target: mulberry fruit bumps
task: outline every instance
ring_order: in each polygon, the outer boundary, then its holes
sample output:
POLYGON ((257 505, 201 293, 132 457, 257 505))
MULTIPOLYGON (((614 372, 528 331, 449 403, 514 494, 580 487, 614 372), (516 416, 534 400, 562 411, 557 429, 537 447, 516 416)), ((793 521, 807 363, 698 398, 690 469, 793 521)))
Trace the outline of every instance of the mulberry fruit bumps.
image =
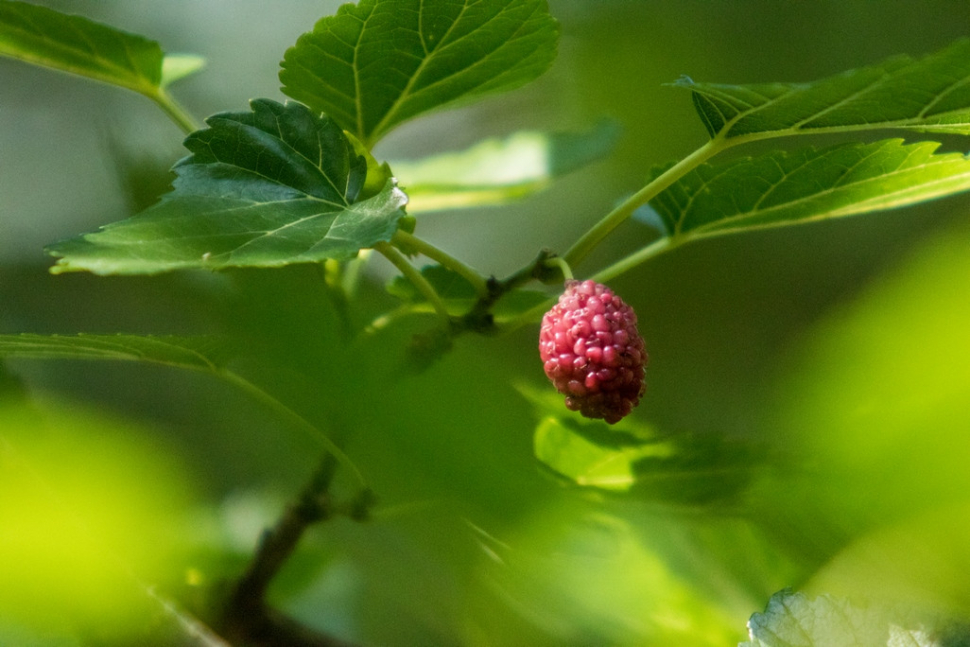
POLYGON ((637 330, 637 317, 633 310, 607 287, 592 280, 583 281, 569 280, 557 304, 544 315, 540 331, 539 348, 545 372, 560 393, 564 394, 566 407, 590 418, 601 418, 613 425, 632 411, 645 391, 644 378, 647 359, 644 342, 637 330))

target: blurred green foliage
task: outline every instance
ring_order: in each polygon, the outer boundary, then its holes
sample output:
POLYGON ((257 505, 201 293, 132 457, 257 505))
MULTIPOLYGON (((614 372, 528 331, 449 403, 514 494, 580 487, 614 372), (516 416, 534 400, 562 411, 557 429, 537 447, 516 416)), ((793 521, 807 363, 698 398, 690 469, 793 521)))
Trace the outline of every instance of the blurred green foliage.
MULTIPOLYGON (((313 531, 273 592, 276 601, 311 625, 372 645, 732 645, 744 638, 744 622, 787 585, 837 593, 880 593, 960 615, 970 614, 966 456, 970 423, 970 238, 964 225, 970 201, 963 197, 876 216, 704 242, 658 259, 615 282, 615 290, 636 308, 651 356, 647 396, 635 416, 663 432, 759 449, 754 484, 711 506, 652 496, 613 496, 567 488, 536 466, 532 453, 533 407, 513 384, 545 387, 531 328, 498 339, 466 337, 428 371, 415 376, 402 370, 407 341, 425 322, 383 331, 368 349, 346 342, 322 283, 310 268, 138 278, 47 275, 42 245, 125 216, 146 202, 181 151, 178 132, 139 98, 0 59, 4 90, 0 103, 0 332, 76 332, 231 333, 288 368, 269 371, 266 361, 243 367, 331 430, 353 436, 347 448, 381 498, 371 523, 332 522, 313 531)), ((514 206, 429 216, 418 223, 420 233, 487 272, 504 275, 547 246, 562 249, 621 196, 641 186, 650 167, 684 155, 705 139, 685 93, 660 86, 681 76, 726 83, 811 80, 903 52, 919 56, 966 34, 970 5, 947 2, 743 3, 552 0, 552 12, 564 23, 561 55, 550 74, 519 92, 406 125, 380 146, 381 157, 406 158, 463 148, 484 136, 503 136, 517 129, 582 129, 607 114, 625 128, 614 157, 514 206)), ((55 429, 5 414, 1 434, 26 442, 29 472, 5 471, 0 546, 8 546, 12 528, 33 528, 51 542, 2 551, 21 568, 0 578, 0 639, 71 645, 72 627, 47 627, 65 639, 46 638, 38 620, 60 600, 75 600, 89 625, 125 608, 92 603, 91 591, 108 571, 59 525, 74 517, 33 502, 43 491, 15 489, 37 474, 93 526, 119 532, 121 544, 142 536, 161 549, 173 538, 177 551, 151 550, 132 567, 191 601, 198 590, 238 573, 260 530, 311 471, 316 458, 308 444, 244 396, 204 376, 148 366, 16 361, 7 368, 32 393, 95 402, 104 414, 44 413, 55 429), (169 470, 170 459, 183 466, 193 496, 169 470), (95 489, 91 474, 103 475, 108 493, 95 489), (42 589, 52 597, 23 612, 42 589), (64 558, 34 568, 42 553, 64 558)), ((205 54, 209 68, 184 83, 180 97, 198 115, 241 109, 252 95, 280 99, 274 69, 287 46, 338 3, 290 2, 266 21, 264 3, 241 2, 233 9, 188 0, 166 3, 48 3, 156 38, 169 50, 205 54)), ((577 271, 590 271, 653 235, 633 223, 577 271)), ((379 275, 364 282, 355 321, 363 324, 390 304, 379 275)))

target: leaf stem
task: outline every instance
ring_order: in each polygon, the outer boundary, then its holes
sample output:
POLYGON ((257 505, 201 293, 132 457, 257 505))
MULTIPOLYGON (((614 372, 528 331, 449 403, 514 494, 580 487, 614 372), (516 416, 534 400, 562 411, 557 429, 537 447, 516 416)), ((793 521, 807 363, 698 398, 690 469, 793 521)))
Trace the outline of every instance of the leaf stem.
POLYGON ((370 490, 362 473, 348 456, 323 432, 296 412, 258 386, 232 371, 223 369, 216 372, 218 376, 244 391, 256 400, 261 402, 290 424, 304 432, 316 442, 338 462, 350 472, 363 490, 370 490))
POLYGON ((163 88, 159 88, 155 93, 148 95, 169 117, 186 135, 201 129, 202 126, 170 95, 163 88))
POLYGON ((682 238, 669 236, 660 238, 649 245, 629 255, 596 273, 591 278, 597 282, 604 283, 632 269, 642 263, 665 252, 673 249, 681 244, 682 238))
POLYGON ((562 257, 570 266, 575 266, 583 259, 610 233, 629 218, 635 210, 647 203, 657 195, 691 170, 722 150, 724 147, 721 139, 712 139, 650 182, 636 193, 614 209, 584 234, 562 257))
POLYGON ((443 301, 434 288, 408 260, 400 250, 388 243, 382 241, 372 247, 384 256, 416 287, 434 308, 436 312, 442 320, 445 328, 450 330, 451 322, 450 315, 443 301))
POLYGON ((432 244, 420 238, 402 230, 398 230, 391 241, 394 245, 412 249, 437 262, 441 265, 459 274, 473 285, 478 295, 483 296, 487 295, 489 291, 486 280, 479 272, 432 244))

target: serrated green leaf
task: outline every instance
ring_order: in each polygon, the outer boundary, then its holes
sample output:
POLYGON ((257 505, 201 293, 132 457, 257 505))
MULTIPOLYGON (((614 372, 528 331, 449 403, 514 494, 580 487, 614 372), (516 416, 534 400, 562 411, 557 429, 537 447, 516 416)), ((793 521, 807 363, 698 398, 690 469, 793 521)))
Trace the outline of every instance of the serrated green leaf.
POLYGON ((78 359, 136 361, 213 372, 225 364, 232 354, 232 349, 222 340, 210 337, 166 336, 119 334, 81 334, 74 335, 0 334, 0 357, 39 359, 78 359))
POLYGON ((754 158, 744 158, 720 164, 703 164, 684 176, 649 203, 663 222, 666 235, 674 237, 696 238, 755 228, 762 228, 851 215, 905 206, 970 189, 970 159, 961 154, 933 154, 939 144, 930 142, 907 145, 895 139, 867 144, 850 143, 823 149, 806 148, 791 152, 773 152, 754 158))
POLYGON ((42 66, 80 75, 156 97, 161 87, 200 68, 198 57, 172 57, 168 62, 157 42, 101 24, 80 16, 64 14, 42 6, 8 0, 0 0, 0 54, 42 66), (163 74, 163 67, 167 67, 167 74, 163 74))
POLYGON ((51 272, 90 271, 99 274, 147 274, 190 268, 275 267, 295 263, 352 258, 361 249, 391 239, 408 198, 389 181, 375 197, 356 203, 368 171, 364 158, 357 155, 339 127, 333 121, 293 102, 284 105, 265 99, 251 101, 252 112, 218 114, 206 120, 210 128, 193 133, 184 143, 193 154, 176 164, 174 189, 155 205, 135 217, 106 226, 99 231, 49 246, 48 252, 60 258, 51 272))
POLYGON ((875 605, 856 605, 847 599, 829 595, 822 595, 811 598, 802 593, 786 589, 771 596, 765 612, 754 614, 748 623, 750 641, 740 643, 738 647, 830 647, 836 645, 852 645, 856 647, 941 647, 948 643, 938 640, 937 632, 914 622, 907 612, 875 605))
POLYGON ((694 82, 687 77, 673 84, 691 90, 694 104, 711 137, 758 139, 796 134, 899 128, 924 132, 970 134, 970 40, 960 40, 943 50, 918 60, 903 56, 891 58, 880 64, 847 72, 812 83, 779 83, 744 85, 730 85, 694 82))
POLYGON ((527 196, 547 188, 554 179, 599 159, 610 151, 618 135, 618 127, 613 122, 603 121, 588 131, 572 133, 551 133, 523 131, 504 139, 489 139, 463 151, 439 155, 411 162, 394 161, 390 164, 399 182, 407 191, 410 199, 409 208, 415 212, 497 205, 527 196))
POLYGON ((424 112, 488 93, 516 88, 534 79, 547 69, 555 57, 559 26, 548 12, 546 0, 362 0, 357 4, 344 4, 335 15, 321 19, 311 32, 304 34, 284 56, 280 77, 285 94, 325 113, 370 146, 395 126, 424 112))

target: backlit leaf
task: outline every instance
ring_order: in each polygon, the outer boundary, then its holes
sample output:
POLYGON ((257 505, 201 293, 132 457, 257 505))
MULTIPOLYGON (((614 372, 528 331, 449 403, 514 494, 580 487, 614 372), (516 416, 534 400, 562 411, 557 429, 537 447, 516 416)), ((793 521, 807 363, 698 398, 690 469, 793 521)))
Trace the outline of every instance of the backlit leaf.
POLYGON ((850 71, 812 83, 776 83, 745 85, 731 85, 695 82, 683 77, 673 85, 691 89, 694 104, 711 137, 758 139, 792 134, 870 130, 880 128, 898 128, 926 132, 970 134, 970 40, 961 40, 941 51, 917 60, 904 56, 895 57, 873 66, 850 71))
POLYGON ((964 634, 959 643, 941 639, 941 630, 927 627, 913 620, 910 613, 877 605, 854 604, 847 599, 829 595, 822 595, 812 598, 804 594, 786 589, 772 596, 764 613, 755 613, 748 622, 750 641, 742 643, 738 647, 828 647, 836 645, 852 645, 856 647, 943 647, 950 644, 963 644, 964 634))
POLYGON ((156 96, 162 86, 201 69, 201 58, 187 56, 166 57, 157 42, 101 24, 80 16, 64 14, 42 6, 8 0, 0 0, 0 54, 42 66, 76 74, 123 87, 151 96, 156 96))
POLYGON ((77 359, 137 361, 212 372, 218 369, 229 357, 231 350, 226 343, 211 337, 153 336, 122 334, 82 334, 75 335, 16 334, 0 335, 0 357, 39 359, 77 359))
POLYGON ((439 155, 411 162, 398 161, 390 163, 395 175, 409 195, 409 208, 413 213, 501 204, 544 190, 556 178, 592 162, 608 153, 616 139, 619 131, 613 122, 603 121, 588 131, 572 133, 519 132, 505 139, 489 139, 463 151, 439 155))
POLYGON ((690 238, 846 216, 905 206, 970 189, 970 159, 960 154, 933 154, 939 144, 930 142, 907 145, 901 140, 887 140, 869 144, 850 143, 823 149, 806 148, 790 152, 773 152, 754 158, 744 158, 720 164, 703 164, 687 174, 649 203, 662 220, 666 235, 690 238))
POLYGON ((375 197, 356 202, 367 176, 367 165, 334 122, 296 103, 281 104, 264 99, 251 101, 251 112, 217 114, 207 120, 209 128, 191 134, 184 143, 193 154, 176 164, 174 188, 161 201, 135 217, 106 226, 99 231, 49 246, 48 252, 60 258, 52 269, 55 273, 86 270, 99 274, 146 274, 190 268, 273 267, 294 263, 351 258, 361 249, 389 239, 397 229, 407 197, 389 180, 375 197))
POLYGON ((335 15, 321 19, 311 32, 305 34, 285 54, 280 75, 284 93, 331 117, 369 146, 396 126, 424 112, 487 93, 515 88, 537 77, 549 67, 556 53, 559 27, 548 11, 546 0, 362 0, 357 4, 344 4, 335 15))
POLYGON ((630 416, 614 425, 586 418, 565 409, 562 396, 549 387, 540 390, 521 384, 518 389, 534 406, 540 420, 534 433, 533 445, 536 458, 546 467, 575 485, 622 493, 643 499, 677 505, 701 506, 716 505, 723 511, 733 498, 744 489, 763 464, 763 450, 755 441, 712 433, 703 434, 687 432, 665 433, 630 416))
POLYGON ((537 427, 534 436, 534 450, 537 459, 552 470, 579 485, 614 491, 629 491, 637 481, 635 465, 636 461, 647 456, 670 456, 671 447, 665 444, 631 442, 617 434, 615 445, 599 444, 580 433, 574 421, 550 416, 542 420, 537 427))
POLYGON ((166 87, 172 83, 195 73, 202 69, 206 65, 206 60, 200 56, 188 54, 166 54, 162 63, 162 70, 160 84, 162 87, 166 87))

